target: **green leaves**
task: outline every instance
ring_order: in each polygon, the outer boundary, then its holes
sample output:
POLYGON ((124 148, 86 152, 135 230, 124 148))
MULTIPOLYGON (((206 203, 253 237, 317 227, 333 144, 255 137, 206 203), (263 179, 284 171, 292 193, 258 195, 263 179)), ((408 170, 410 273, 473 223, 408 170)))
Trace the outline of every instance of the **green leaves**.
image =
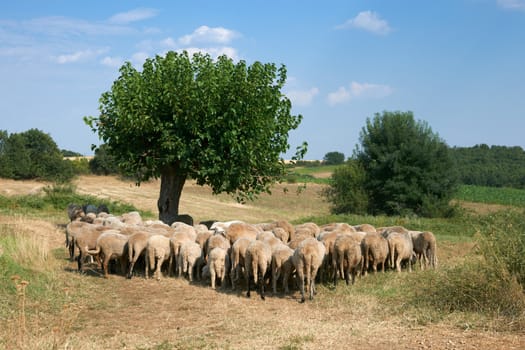
POLYGON ((370 199, 369 210, 373 213, 380 213, 401 215, 412 214, 427 216, 443 215, 447 210, 449 201, 454 193, 456 186, 452 162, 447 145, 433 132, 426 122, 415 120, 411 112, 383 112, 382 115, 376 114, 373 119, 368 119, 360 135, 361 146, 355 151, 355 157, 364 168, 366 175, 365 188, 370 199))
MULTIPOLYGON (((216 193, 223 192, 236 193, 239 198, 251 198, 257 194, 268 190, 269 185, 284 175, 283 167, 279 166, 280 155, 288 150, 288 133, 299 126, 302 116, 291 116, 291 103, 280 91, 286 81, 286 68, 282 66, 278 68, 272 63, 255 62, 249 66, 244 60, 234 63, 232 59, 222 56, 214 60, 208 54, 196 53, 192 57, 186 52, 169 52, 164 56, 158 56, 146 60, 140 72, 128 62, 120 68, 120 75, 111 88, 100 97, 100 117, 85 117, 85 121, 110 148, 118 163, 130 173, 140 174, 139 182, 151 176, 158 177, 166 166, 177 165, 178 176, 195 178, 199 184, 209 184, 216 193)), ((304 144, 296 157, 302 157, 306 149, 304 144)))

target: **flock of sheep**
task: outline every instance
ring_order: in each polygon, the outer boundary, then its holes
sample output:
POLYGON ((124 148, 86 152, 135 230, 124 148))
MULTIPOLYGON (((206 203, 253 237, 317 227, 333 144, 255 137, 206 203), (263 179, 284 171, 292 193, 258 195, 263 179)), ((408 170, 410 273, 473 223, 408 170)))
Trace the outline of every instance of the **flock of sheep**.
POLYGON ((320 226, 312 222, 294 225, 285 220, 266 223, 250 224, 242 221, 210 222, 192 225, 176 221, 171 226, 158 221, 143 221, 138 212, 131 212, 118 216, 111 215, 105 207, 83 207, 71 204, 67 210, 70 221, 66 228, 66 243, 72 261, 77 253, 78 270, 82 272, 85 259, 89 257, 95 258, 107 278, 110 260, 120 260, 121 272, 129 278, 133 278, 135 265, 139 262, 143 263, 145 279, 151 274, 160 281, 162 274, 184 276, 191 281, 205 279, 215 288, 218 282, 223 289, 228 281, 234 290, 244 278, 249 298, 253 287, 257 285, 261 298, 265 299, 265 288, 270 282, 273 293, 277 293, 277 282, 281 281, 283 293, 289 293, 289 285, 294 274, 301 294, 301 302, 305 302, 305 288, 311 300, 315 293, 315 280, 336 282, 341 279, 353 284, 357 276, 365 276, 370 271, 376 272, 379 266, 382 271, 389 267, 400 272, 403 265, 410 271, 418 259, 421 268, 437 267, 436 240, 431 232, 410 231, 400 226, 376 228, 368 224, 352 225, 345 223, 335 223, 320 226))

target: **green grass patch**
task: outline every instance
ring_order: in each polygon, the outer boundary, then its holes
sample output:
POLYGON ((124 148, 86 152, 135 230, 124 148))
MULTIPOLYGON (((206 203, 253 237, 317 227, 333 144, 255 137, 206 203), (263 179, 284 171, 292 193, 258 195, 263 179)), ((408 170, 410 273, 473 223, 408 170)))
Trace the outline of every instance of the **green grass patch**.
POLYGON ((497 204, 525 208, 525 190, 512 188, 506 188, 488 187, 469 185, 461 185, 454 199, 471 202, 491 204, 497 204))

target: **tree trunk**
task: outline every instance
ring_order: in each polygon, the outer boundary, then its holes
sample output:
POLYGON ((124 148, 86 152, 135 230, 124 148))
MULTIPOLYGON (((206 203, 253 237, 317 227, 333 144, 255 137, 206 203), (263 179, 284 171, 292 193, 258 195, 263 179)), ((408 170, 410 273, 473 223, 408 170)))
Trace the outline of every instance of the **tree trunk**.
POLYGON ((169 225, 176 221, 178 216, 179 204, 182 191, 186 178, 186 174, 182 174, 178 172, 178 167, 175 165, 171 165, 164 168, 161 173, 161 185, 159 198, 157 204, 159 212, 159 220, 169 225))

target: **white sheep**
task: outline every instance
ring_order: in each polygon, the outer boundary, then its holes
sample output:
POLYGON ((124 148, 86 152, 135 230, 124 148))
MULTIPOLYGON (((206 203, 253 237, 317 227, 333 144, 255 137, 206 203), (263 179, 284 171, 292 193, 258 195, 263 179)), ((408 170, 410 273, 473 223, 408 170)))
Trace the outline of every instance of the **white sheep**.
POLYGON ((197 272, 197 279, 200 279, 200 266, 199 262, 202 254, 202 250, 199 244, 193 241, 185 242, 180 246, 180 251, 178 257, 178 261, 177 265, 179 278, 183 274, 181 273, 188 274, 189 282, 193 282, 193 270, 195 269, 197 272))
POLYGON ((161 280, 161 267, 167 260, 168 264, 168 271, 171 271, 172 263, 172 256, 170 240, 169 238, 162 235, 154 235, 149 237, 147 245, 146 250, 147 263, 149 264, 148 269, 146 269, 146 278, 148 278, 147 272, 150 269, 154 270, 154 276, 157 280, 161 280))
POLYGON ((254 284, 259 286, 259 291, 262 299, 265 300, 265 285, 266 273, 270 271, 270 269, 272 258, 271 248, 266 242, 258 240, 253 240, 248 246, 246 250, 245 265, 248 286, 247 297, 251 297, 251 280, 253 279, 254 284))
POLYGON ((224 282, 226 278, 227 272, 229 269, 229 264, 230 264, 228 255, 227 250, 220 247, 215 247, 210 251, 208 261, 206 267, 210 276, 211 280, 211 285, 212 289, 216 289, 216 280, 219 279, 220 281, 221 288, 225 286, 224 282))
POLYGON ((301 303, 305 302, 305 277, 306 279, 306 287, 311 301, 315 293, 315 280, 318 270, 322 263, 325 256, 325 248, 323 244, 313 237, 302 241, 295 250, 292 259, 292 261, 296 270, 297 280, 300 288, 301 296, 301 303))

